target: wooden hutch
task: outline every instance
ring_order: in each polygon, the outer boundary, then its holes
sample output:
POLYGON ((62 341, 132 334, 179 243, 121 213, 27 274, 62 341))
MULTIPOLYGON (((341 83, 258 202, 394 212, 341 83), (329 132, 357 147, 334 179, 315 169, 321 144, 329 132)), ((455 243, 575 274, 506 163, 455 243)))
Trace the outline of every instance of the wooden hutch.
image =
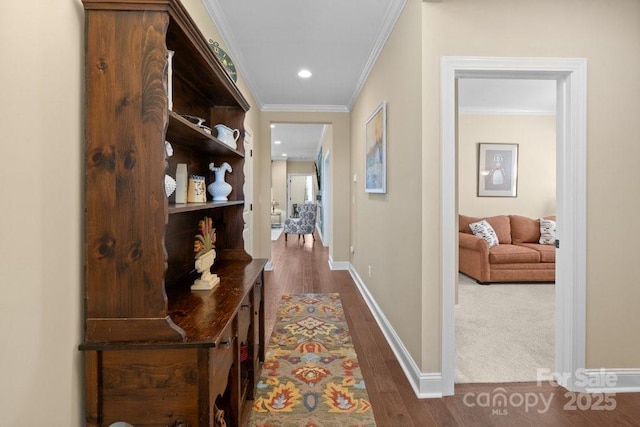
POLYGON ((229 426, 242 425, 243 408, 253 392, 259 363, 264 357, 264 304, 263 273, 266 260, 252 258, 245 252, 243 239, 244 181, 244 118, 249 105, 178 0, 83 0, 85 11, 86 64, 86 116, 85 321, 84 340, 80 347, 85 357, 86 393, 86 425, 107 426, 120 422, 136 426, 214 426, 214 407, 223 409, 229 426), (233 189, 227 202, 175 204, 175 196, 166 197, 164 185, 165 173, 175 177, 177 163, 187 163, 189 173, 204 176, 211 182, 209 163, 229 163, 234 171, 226 176, 233 189), (217 232, 215 272, 222 280, 212 291, 190 291, 190 286, 196 277, 193 247, 199 219, 211 217, 217 232), (183 114, 206 118, 209 128, 219 123, 242 131, 235 150, 184 118, 183 114), (169 102, 169 50, 175 52, 172 59, 172 107, 169 102), (174 156, 165 155, 165 140, 172 144, 174 156))

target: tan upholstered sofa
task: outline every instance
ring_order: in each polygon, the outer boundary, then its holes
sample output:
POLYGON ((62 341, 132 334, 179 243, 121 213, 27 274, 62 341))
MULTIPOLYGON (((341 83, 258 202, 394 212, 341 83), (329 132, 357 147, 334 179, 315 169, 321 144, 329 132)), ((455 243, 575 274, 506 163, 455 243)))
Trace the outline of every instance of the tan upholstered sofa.
MULTIPOLYGON (((540 244, 540 220, 516 215, 503 215, 486 218, 480 218, 459 215, 459 271, 473 278, 480 284, 488 284, 494 282, 555 282, 555 244, 540 244), (493 229, 498 238, 499 244, 490 248, 486 240, 473 234, 469 224, 486 219, 493 229)), ((554 215, 544 218, 555 220, 554 215)))

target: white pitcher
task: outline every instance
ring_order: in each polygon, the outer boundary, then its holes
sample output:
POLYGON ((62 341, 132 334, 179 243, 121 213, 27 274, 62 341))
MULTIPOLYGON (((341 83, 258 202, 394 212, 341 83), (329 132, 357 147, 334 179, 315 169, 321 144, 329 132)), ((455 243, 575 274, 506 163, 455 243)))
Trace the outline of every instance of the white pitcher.
POLYGON ((217 132, 217 138, 224 143, 234 149, 238 148, 237 147, 237 141, 240 135, 240 131, 237 129, 232 129, 222 124, 218 124, 214 126, 217 132))

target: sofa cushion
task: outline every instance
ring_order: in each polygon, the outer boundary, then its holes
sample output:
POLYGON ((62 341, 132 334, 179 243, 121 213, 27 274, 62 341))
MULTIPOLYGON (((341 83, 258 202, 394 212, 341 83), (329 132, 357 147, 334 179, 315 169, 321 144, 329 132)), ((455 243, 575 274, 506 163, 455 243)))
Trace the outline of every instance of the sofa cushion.
MULTIPOLYGON (((509 218, 507 215, 501 215, 497 216, 485 218, 494 230, 498 238, 500 244, 508 244, 512 243, 511 226, 509 218)), ((472 217, 463 215, 459 215, 459 231, 462 232, 472 234, 469 224, 481 221, 483 218, 472 217)))
POLYGON ((540 253, 540 259, 542 263, 555 263, 556 249, 554 245, 550 245, 535 243, 519 243, 517 245, 535 250, 540 253))
POLYGON ((477 222, 472 223, 469 225, 474 235, 480 237, 486 241, 489 247, 493 247, 499 244, 498 238, 494 230, 486 220, 482 220, 477 222))
POLYGON ((509 216, 511 227, 511 234, 513 243, 538 243, 540 238, 540 225, 539 220, 517 215, 511 215, 509 216))
POLYGON ((538 243, 548 245, 555 245, 556 223, 554 220, 540 218, 539 223, 540 221, 540 239, 538 243))
POLYGON ((469 225, 472 223, 477 222, 481 220, 481 218, 472 217, 459 214, 459 231, 465 233, 469 234, 473 234, 469 225))
POLYGON ((491 248, 489 252, 489 263, 492 264, 528 263, 539 263, 541 259, 540 251, 519 245, 507 244, 505 245, 501 245, 491 248))

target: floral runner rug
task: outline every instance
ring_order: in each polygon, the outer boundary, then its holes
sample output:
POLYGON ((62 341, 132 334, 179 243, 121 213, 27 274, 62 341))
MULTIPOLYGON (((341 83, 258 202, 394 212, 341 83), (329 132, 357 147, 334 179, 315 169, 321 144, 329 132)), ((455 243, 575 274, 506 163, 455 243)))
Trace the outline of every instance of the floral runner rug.
POLYGON ((282 297, 273 332, 267 347, 262 373, 254 397, 254 402, 248 425, 259 427, 354 427, 376 426, 373 413, 345 318, 339 293, 323 294, 287 294, 282 297))

